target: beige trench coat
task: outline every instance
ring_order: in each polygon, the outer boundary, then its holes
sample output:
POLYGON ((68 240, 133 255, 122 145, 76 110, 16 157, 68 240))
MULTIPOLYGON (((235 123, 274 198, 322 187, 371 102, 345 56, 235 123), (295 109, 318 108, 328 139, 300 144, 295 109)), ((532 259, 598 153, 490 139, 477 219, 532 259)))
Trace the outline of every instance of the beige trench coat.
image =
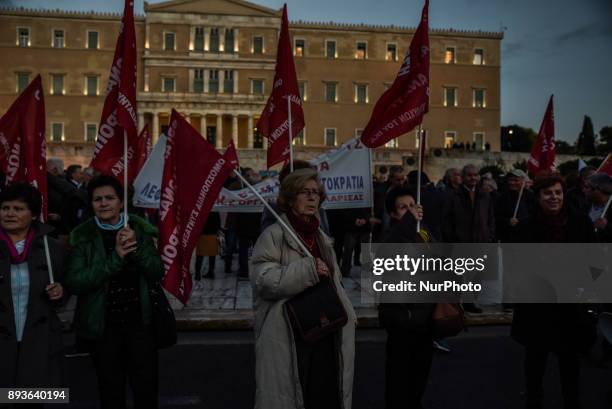
MULTIPOLYGON (((314 259, 306 256, 297 243, 279 224, 275 223, 264 231, 256 242, 250 263, 251 279, 254 291, 255 317, 256 390, 255 409, 303 409, 304 405, 298 372, 296 352, 292 331, 283 304, 290 298, 318 282, 314 259)), ((341 329, 341 346, 339 359, 340 371, 340 390, 342 398, 343 409, 350 409, 352 404, 352 392, 354 365, 355 333, 356 315, 341 283, 341 274, 334 255, 330 239, 319 229, 317 240, 322 257, 327 264, 333 267, 335 285, 349 317, 348 323, 341 329)), ((282 219, 289 225, 287 218, 283 214, 282 219)))

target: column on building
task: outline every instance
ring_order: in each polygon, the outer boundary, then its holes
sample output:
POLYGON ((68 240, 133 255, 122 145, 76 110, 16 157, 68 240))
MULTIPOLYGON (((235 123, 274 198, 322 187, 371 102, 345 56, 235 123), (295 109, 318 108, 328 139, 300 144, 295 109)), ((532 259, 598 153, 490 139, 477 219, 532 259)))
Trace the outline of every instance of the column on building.
POLYGON ((206 113, 202 114, 200 121, 200 133, 206 140, 207 138, 207 126, 206 113))
POLYGON ((247 148, 252 149, 253 149, 254 145, 253 124, 253 118, 252 114, 248 114, 247 137, 247 148))
POLYGON ((223 147, 223 117, 221 113, 217 113, 216 126, 216 148, 219 149, 223 147))
POLYGON ((233 92, 234 94, 238 94, 238 70, 233 70, 233 92))
POLYGON ((204 79, 203 78, 204 84, 204 93, 209 93, 209 78, 210 72, 208 69, 204 69, 203 73, 204 79))
POLYGON ((232 118, 232 142, 233 140, 235 146, 238 147, 238 115, 233 113, 232 118))
POLYGON ((144 117, 145 113, 143 112, 138 112, 138 131, 142 130, 144 126, 145 122, 144 117))
POLYGON ((219 29, 219 51, 226 51, 225 48, 225 28, 221 27, 219 29))
POLYGON ((157 142, 159 138, 159 116, 158 112, 153 112, 153 124, 151 132, 153 144, 155 145, 157 142))
POLYGON ((239 52, 238 46, 239 42, 238 43, 239 35, 239 30, 238 28, 234 28, 234 40, 233 49, 232 51, 237 53, 238 52, 239 52))
POLYGON ((218 70, 218 93, 220 94, 224 93, 224 88, 225 74, 225 70, 218 70))

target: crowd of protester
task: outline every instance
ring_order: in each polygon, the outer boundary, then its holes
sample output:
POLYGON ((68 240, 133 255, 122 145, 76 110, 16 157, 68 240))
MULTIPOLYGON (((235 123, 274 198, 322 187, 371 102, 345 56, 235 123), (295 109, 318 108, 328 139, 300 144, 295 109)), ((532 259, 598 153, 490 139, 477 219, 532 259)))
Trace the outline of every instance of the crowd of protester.
MULTIPOLYGON (((360 244, 370 241, 388 243, 438 242, 463 243, 521 242, 584 243, 612 241, 611 209, 602 214, 612 191, 612 178, 587 167, 575 175, 541 174, 532 181, 518 168, 496 178, 469 164, 460 169, 450 168, 436 185, 425 173, 405 172, 401 166, 391 166, 374 179, 372 208, 324 211, 325 192, 316 171, 306 162, 295 160, 293 173, 286 165, 279 174, 281 187, 278 201, 271 206, 298 237, 290 235, 267 208, 261 213, 211 213, 196 248, 195 280, 215 279, 216 258, 222 257, 226 274, 236 274, 241 280, 251 280, 254 293, 257 408, 351 408, 356 315, 341 283, 360 262, 360 244), (284 304, 308 292, 324 293, 322 282, 332 289, 336 299, 322 298, 323 305, 340 312, 339 325, 331 321, 328 332, 307 336, 297 302, 290 320, 284 304), (523 196, 515 215, 518 194, 523 196), (421 203, 417 203, 419 184, 421 203)), ((122 408, 126 406, 125 385, 130 384, 136 408, 157 408, 158 383, 157 349, 152 327, 152 292, 164 273, 155 245, 155 214, 131 208, 127 225, 121 208, 128 202, 118 181, 77 165, 65 167, 61 160, 52 158, 47 161, 48 220, 42 223, 40 193, 33 187, 20 183, 3 189, 0 196, 0 263, 0 306, 11 306, 0 310, 0 362, 8 364, 0 373, 0 387, 60 385, 61 331, 57 310, 71 294, 78 297, 73 325, 79 344, 93 358, 102 408, 122 408), (44 246, 50 246, 51 260, 45 260, 44 246), (48 272, 48 262, 53 265, 54 277, 48 272)), ((576 305, 525 305, 515 305, 512 336, 525 347, 526 408, 542 408, 542 384, 548 353, 556 354, 560 363, 561 385, 565 409, 580 408, 579 354, 589 347, 576 305)), ((419 407, 427 383, 435 344, 444 349, 443 340, 436 339, 430 329, 434 304, 382 304, 379 308, 379 323, 387 330, 386 408, 419 407)), ((258 171, 244 167, 241 172, 252 185, 262 180, 258 171)), ((240 179, 228 178, 225 188, 243 189, 240 179)), ((483 311, 479 304, 463 304, 466 311, 477 314, 483 311)), ((606 359, 611 360, 610 345, 606 345, 606 359)))

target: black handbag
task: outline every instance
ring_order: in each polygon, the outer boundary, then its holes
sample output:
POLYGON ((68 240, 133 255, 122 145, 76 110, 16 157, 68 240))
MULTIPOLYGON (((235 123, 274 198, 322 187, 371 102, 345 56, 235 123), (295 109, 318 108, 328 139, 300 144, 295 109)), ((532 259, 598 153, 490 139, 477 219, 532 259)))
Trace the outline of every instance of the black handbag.
POLYGON ((337 293, 331 278, 325 278, 318 283, 290 299, 285 303, 285 307, 294 330, 299 334, 303 341, 310 344, 314 344, 326 336, 341 329, 348 321, 348 315, 337 293))
POLYGON ((164 292, 160 284, 156 283, 150 290, 150 294, 152 309, 152 324, 156 345, 158 349, 165 348, 175 345, 177 342, 176 321, 174 313, 164 292))

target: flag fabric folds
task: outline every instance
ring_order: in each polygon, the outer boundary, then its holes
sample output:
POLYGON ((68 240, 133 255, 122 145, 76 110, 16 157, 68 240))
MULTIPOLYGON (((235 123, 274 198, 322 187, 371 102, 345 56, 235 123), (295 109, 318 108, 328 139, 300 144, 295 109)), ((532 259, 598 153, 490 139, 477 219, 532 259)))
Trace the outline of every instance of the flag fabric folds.
POLYGON ((133 158, 136 148, 138 125, 136 105, 137 58, 133 8, 133 0, 125 0, 124 12, 120 31, 117 41, 114 57, 106 90, 106 97, 99 126, 92 160, 90 166, 102 173, 114 176, 123 184, 124 160, 124 131, 128 137, 128 161, 133 158))
POLYGON ((185 304, 189 298, 192 287, 192 282, 189 267, 192 254, 203 227, 223 185, 232 170, 225 159, 179 114, 173 109, 171 116, 167 136, 163 174, 161 188, 159 223, 160 234, 159 249, 165 272, 162 285, 180 301, 185 304), (199 168, 194 172, 196 164, 199 168))
POLYGON ((607 156, 597 170, 597 172, 601 173, 605 173, 611 176, 612 176, 612 154, 608 154, 607 156))
POLYGON ((281 28, 278 44, 276 68, 272 92, 257 124, 257 131, 269 140, 267 155, 267 164, 268 168, 280 163, 287 162, 290 156, 289 133, 289 125, 291 129, 293 138, 297 136, 304 127, 304 117, 296 74, 288 26, 287 7, 284 4, 281 28), (291 102, 291 126, 289 123, 288 98, 291 102))
POLYGON ((42 215, 47 221, 47 187, 46 164, 45 119, 45 105, 41 78, 39 74, 19 96, 0 119, 0 169, 5 175, 7 184, 19 182, 27 182, 37 187, 41 194, 42 202, 42 215))
POLYGON ((370 119, 360 138, 364 144, 371 148, 376 148, 401 135, 410 131, 416 126, 422 123, 423 115, 428 112, 429 102, 429 78, 430 56, 428 29, 428 9, 429 1, 426 0, 419 25, 412 39, 409 50, 391 87, 380 97, 375 106, 370 119))
POLYGON ((224 157, 228 163, 228 164, 231 168, 232 169, 239 169, 240 167, 239 163, 236 149, 232 139, 230 142, 224 153, 224 157))
POLYGON ((535 175, 542 171, 551 171, 555 170, 555 159, 556 155, 554 121, 553 95, 551 95, 547 107, 537 138, 532 148, 528 163, 528 171, 535 175))
POLYGON ((144 165, 152 150, 152 140, 147 123, 143 128, 140 134, 137 139, 135 152, 133 159, 129 165, 129 184, 131 185, 138 174, 144 165))

